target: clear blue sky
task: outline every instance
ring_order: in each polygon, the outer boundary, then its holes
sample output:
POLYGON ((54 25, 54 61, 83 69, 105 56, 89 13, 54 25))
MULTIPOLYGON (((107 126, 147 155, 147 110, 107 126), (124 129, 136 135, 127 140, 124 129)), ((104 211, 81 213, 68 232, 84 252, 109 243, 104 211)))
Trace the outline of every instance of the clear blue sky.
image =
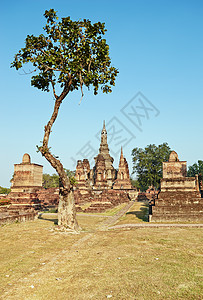
POLYGON ((59 156, 66 168, 74 169, 74 160, 82 158, 81 151, 88 159, 93 153, 88 152, 88 146, 97 151, 99 147, 99 141, 95 135, 100 131, 105 118, 110 134, 114 128, 117 133, 117 141, 114 135, 109 136, 110 147, 115 156, 114 166, 118 167, 118 153, 122 143, 124 147, 124 153, 132 169, 131 152, 134 147, 144 147, 150 143, 159 144, 166 142, 178 153, 181 160, 187 160, 189 166, 203 157, 202 121, 203 99, 203 1, 182 0, 172 1, 165 0, 121 1, 45 1, 20 1, 2 1, 1 6, 1 82, 1 109, 0 126, 1 130, 0 185, 9 187, 14 163, 20 163, 25 152, 31 154, 32 162, 43 164, 45 172, 54 173, 54 171, 40 154, 36 152, 36 146, 42 139, 44 126, 48 120, 53 108, 53 95, 42 92, 30 86, 30 77, 20 73, 10 68, 10 64, 16 52, 23 47, 27 34, 41 35, 45 20, 43 14, 46 9, 53 8, 58 11, 59 17, 68 16, 75 20, 87 18, 94 22, 100 21, 105 22, 107 30, 106 38, 110 47, 110 53, 113 65, 119 69, 119 75, 112 94, 108 95, 101 93, 95 97, 91 91, 85 91, 85 96, 80 106, 80 92, 69 95, 62 105, 58 119, 54 126, 50 142, 54 154, 59 156), (136 117, 136 113, 143 116, 136 117), (143 105, 149 108, 144 110, 143 105))

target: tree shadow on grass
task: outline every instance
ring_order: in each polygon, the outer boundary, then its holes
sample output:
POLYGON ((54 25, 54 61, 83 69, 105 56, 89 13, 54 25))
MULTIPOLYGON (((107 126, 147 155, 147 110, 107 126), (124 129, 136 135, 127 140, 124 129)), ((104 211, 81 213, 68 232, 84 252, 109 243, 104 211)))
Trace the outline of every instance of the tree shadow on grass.
POLYGON ((45 220, 46 221, 50 221, 54 223, 56 225, 58 225, 58 219, 54 219, 53 217, 53 219, 48 217, 49 216, 45 217, 47 216, 43 213, 41 213, 38 215, 38 219, 45 220))
POLYGON ((134 215, 139 219, 140 219, 145 222, 148 222, 149 212, 149 206, 148 204, 144 204, 140 209, 139 211, 135 211, 127 212, 126 215, 134 215))

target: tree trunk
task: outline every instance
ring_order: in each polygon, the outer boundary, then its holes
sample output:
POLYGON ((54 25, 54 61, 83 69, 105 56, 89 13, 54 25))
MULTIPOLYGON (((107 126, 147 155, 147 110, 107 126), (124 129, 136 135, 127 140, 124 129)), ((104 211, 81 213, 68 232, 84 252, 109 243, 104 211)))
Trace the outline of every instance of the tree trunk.
POLYGON ((66 173, 60 160, 56 158, 53 154, 52 155, 48 146, 49 137, 51 132, 52 127, 57 117, 60 106, 63 100, 69 92, 71 84, 71 77, 70 80, 65 86, 63 91, 59 97, 55 94, 54 86, 53 85, 54 95, 56 99, 53 113, 49 121, 45 127, 44 132, 43 145, 38 148, 41 153, 49 162, 52 166, 57 172, 59 176, 60 180, 59 196, 58 219, 58 224, 61 229, 67 229, 75 231, 79 231, 79 227, 76 218, 76 213, 75 206, 74 195, 70 181, 66 173))
POLYGON ((64 170, 63 166, 59 160, 57 159, 48 151, 45 153, 43 152, 43 148, 39 149, 45 157, 49 162, 55 169, 59 175, 60 180, 59 195, 58 217, 58 224, 61 229, 67 229, 75 231, 77 231, 81 228, 78 225, 76 218, 76 213, 74 195, 73 189, 70 183, 70 181, 64 170))
POLYGON ((75 203, 73 190, 68 191, 62 187, 60 187, 59 193, 59 197, 58 216, 58 224, 61 229, 70 229, 76 231, 80 230, 77 222, 76 217, 75 203))

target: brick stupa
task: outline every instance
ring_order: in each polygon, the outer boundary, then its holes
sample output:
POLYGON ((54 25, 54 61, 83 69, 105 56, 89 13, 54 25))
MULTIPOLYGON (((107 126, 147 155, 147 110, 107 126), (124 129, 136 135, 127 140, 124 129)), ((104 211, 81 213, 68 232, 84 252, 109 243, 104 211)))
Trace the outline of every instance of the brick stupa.
POLYGON ((23 156, 22 163, 14 165, 14 175, 12 181, 11 191, 9 195, 9 199, 10 198, 13 205, 33 205, 33 206, 37 205, 40 201, 38 200, 37 191, 39 191, 42 187, 43 166, 38 164, 32 163, 31 164, 31 159, 29 154, 25 153, 23 156))
POLYGON ((179 221, 198 221, 203 220, 203 201, 199 188, 198 176, 194 177, 187 177, 187 170, 186 161, 180 161, 176 152, 172 151, 169 158, 169 162, 163 162, 163 177, 161 180, 161 190, 154 202, 155 203, 151 205, 150 210, 149 221, 152 222, 166 222, 170 221, 174 222, 179 221))

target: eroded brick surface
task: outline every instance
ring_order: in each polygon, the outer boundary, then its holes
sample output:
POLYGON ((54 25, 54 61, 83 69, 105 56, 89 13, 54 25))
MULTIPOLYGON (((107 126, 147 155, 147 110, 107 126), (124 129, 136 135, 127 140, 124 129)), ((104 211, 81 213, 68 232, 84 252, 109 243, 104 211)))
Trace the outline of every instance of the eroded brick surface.
POLYGON ((87 202, 93 202, 89 208, 84 211, 88 212, 96 212, 103 211, 106 209, 124 202, 128 202, 136 199, 138 193, 136 189, 132 187, 129 174, 128 164, 125 158, 124 159, 122 148, 121 153, 118 172, 113 166, 114 159, 110 156, 109 151, 107 140, 107 132, 104 124, 101 134, 101 141, 99 150, 99 154, 95 158, 95 165, 92 170, 90 167, 89 160, 85 159, 83 161, 79 160, 77 163, 76 172, 76 179, 78 183, 75 193, 76 204, 80 205, 81 204, 87 202))
POLYGON ((176 151, 172 151, 168 162, 163 162, 163 177, 161 181, 161 190, 157 197, 154 201, 150 207, 150 215, 149 220, 153 222, 158 221, 199 221, 203 220, 203 197, 202 199, 199 187, 198 176, 194 177, 186 177, 186 163, 184 160, 183 162, 179 161, 176 151))

